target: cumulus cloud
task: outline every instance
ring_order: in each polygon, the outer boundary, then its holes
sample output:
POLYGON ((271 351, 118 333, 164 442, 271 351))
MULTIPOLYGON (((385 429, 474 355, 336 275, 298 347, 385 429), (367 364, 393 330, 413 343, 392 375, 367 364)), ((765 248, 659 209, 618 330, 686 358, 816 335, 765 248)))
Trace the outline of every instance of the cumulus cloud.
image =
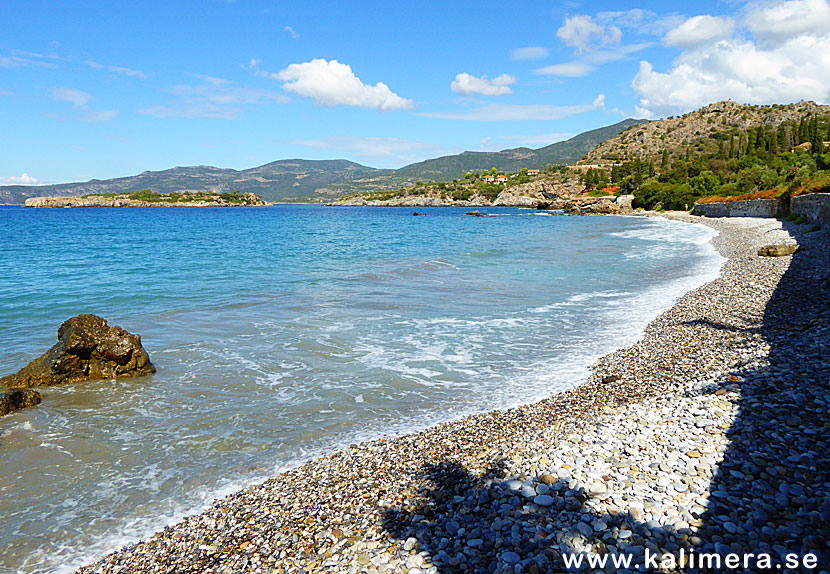
POLYGON ((351 106, 373 108, 384 111, 413 108, 415 103, 394 93, 384 83, 379 82, 373 86, 364 84, 352 71, 351 67, 335 60, 315 59, 309 62, 289 65, 286 69, 270 76, 283 82, 283 89, 311 99, 315 105, 327 107, 344 106, 351 106))
POLYGON ((296 40, 300 35, 290 26, 285 26, 284 31, 288 33, 291 37, 291 38, 296 40))
POLYGON ((818 36, 825 35, 830 31, 830 3, 826 0, 790 0, 767 5, 761 5, 753 7, 746 16, 746 26, 753 36, 762 43, 771 44, 786 43, 795 37, 802 35, 818 36))
POLYGON ((458 113, 424 113, 420 115, 428 117, 451 120, 480 121, 527 121, 556 120, 597 109, 603 108, 605 104, 605 96, 601 94, 591 103, 563 106, 538 105, 502 104, 490 104, 469 111, 458 113))
POLYGON ((30 176, 26 173, 24 173, 20 176, 0 177, 0 184, 5 185, 37 185, 39 181, 38 179, 30 176))
POLYGON ((830 97, 830 20, 817 26, 814 21, 830 18, 830 4, 825 0, 786 0, 768 4, 758 4, 750 8, 745 19, 737 23, 733 36, 723 38, 720 34, 693 42, 695 25, 686 26, 688 20, 667 34, 666 42, 686 38, 685 49, 665 72, 656 71, 650 62, 643 61, 631 87, 641 96, 639 108, 644 115, 661 116, 690 110, 718 100, 728 99, 755 104, 787 102, 805 99, 827 102, 830 97), (808 11, 797 18, 790 17, 800 10, 808 11))
POLYGON ((541 59, 546 57, 550 54, 548 48, 542 47, 524 47, 511 50, 510 55, 511 59, 516 60, 528 60, 541 59))
POLYGON ((534 74, 541 75, 548 75, 562 77, 581 77, 587 75, 596 68, 584 62, 572 61, 545 67, 534 70, 534 74))
POLYGON ((478 94, 485 95, 503 95, 512 93, 510 86, 516 82, 516 78, 507 74, 503 74, 490 80, 486 76, 478 77, 465 73, 459 73, 451 84, 451 88, 453 92, 464 95, 478 94))
POLYGON ((669 46, 685 48, 691 48, 700 44, 723 39, 731 37, 734 29, 734 22, 729 18, 706 15, 698 15, 690 18, 666 34, 664 38, 664 43, 669 46))

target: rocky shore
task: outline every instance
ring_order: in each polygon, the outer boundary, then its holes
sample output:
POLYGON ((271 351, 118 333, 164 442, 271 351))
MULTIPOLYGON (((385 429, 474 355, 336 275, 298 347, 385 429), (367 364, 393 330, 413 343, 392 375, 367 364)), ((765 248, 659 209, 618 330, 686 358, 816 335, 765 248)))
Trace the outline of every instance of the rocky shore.
POLYGON ((241 194, 232 201, 224 200, 220 194, 203 194, 204 198, 178 201, 165 199, 156 199, 150 201, 131 198, 129 194, 101 195, 41 197, 33 197, 25 200, 25 207, 46 208, 85 207, 221 207, 244 206, 265 206, 270 205, 254 193, 241 194))
MULTIPOLYGON (((830 444, 830 233, 768 219, 705 219, 679 214, 678 219, 708 224, 721 233, 713 242, 727 259, 720 278, 684 296, 674 307, 650 324, 639 343, 598 360, 584 385, 532 405, 474 416, 409 435, 354 445, 221 500, 204 513, 187 518, 144 541, 126 547, 79 571, 84 573, 115 572, 397 572, 413 574, 457 572, 530 573, 567 571, 564 560, 579 556, 587 561, 572 571, 701 571, 694 556, 717 552, 719 556, 768 553, 777 572, 822 572, 830 568, 830 444), (770 244, 793 244, 797 240, 801 248, 792 256, 760 257, 758 248, 770 244), (588 557, 632 557, 629 566, 589 566, 588 557), (791 552, 802 566, 776 568, 791 552)), ((759 571, 752 562, 731 572, 759 571)))

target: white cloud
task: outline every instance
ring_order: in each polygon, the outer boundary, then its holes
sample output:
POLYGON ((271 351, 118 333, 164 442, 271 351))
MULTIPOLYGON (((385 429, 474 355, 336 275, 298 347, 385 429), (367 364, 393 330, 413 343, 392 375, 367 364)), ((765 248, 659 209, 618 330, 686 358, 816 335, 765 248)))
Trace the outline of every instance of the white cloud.
POLYGON ((825 35, 830 31, 830 3, 826 0, 791 0, 775 2, 769 5, 757 5, 748 11, 745 21, 746 26, 753 36, 762 43, 773 44, 787 42, 797 36, 804 35, 820 36, 825 35))
POLYGON ((734 23, 730 18, 707 15, 693 16, 667 33, 664 38, 664 43, 668 46, 691 48, 701 44, 731 37, 734 29, 734 23))
POLYGON ((511 59, 516 60, 528 60, 541 59, 546 57, 550 54, 548 48, 542 47, 524 47, 511 50, 510 55, 511 59))
POLYGON ((503 95, 512 93, 510 86, 516 82, 516 78, 507 74, 503 74, 491 80, 487 79, 487 76, 478 77, 465 73, 459 73, 451 85, 452 91, 463 95, 479 94, 484 95, 503 95))
POLYGON ((38 179, 30 176, 26 173, 24 173, 20 176, 0 177, 0 184, 5 185, 37 185, 39 181, 38 179))
POLYGON ((413 108, 415 103, 392 92, 384 83, 380 82, 373 86, 365 85, 352 71, 351 67, 335 60, 315 59, 309 62, 289 65, 286 69, 270 76, 284 82, 283 89, 311 98, 315 105, 327 107, 344 106, 366 107, 386 111, 413 108))
POLYGON ((54 88, 52 91, 52 96, 55 100, 68 102, 77 108, 86 108, 94 99, 91 94, 72 88, 54 88))
POLYGON ((513 136, 505 136, 503 139, 514 141, 520 144, 528 146, 546 146, 551 144, 569 139, 575 135, 571 133, 547 133, 545 134, 540 134, 513 136))
POLYGON ((536 105, 492 104, 461 113, 422 113, 421 116, 451 120, 478 121, 529 121, 556 120, 604 107, 605 96, 601 94, 590 104, 581 104, 566 106, 536 105))
POLYGON ((621 31, 615 26, 613 31, 606 30, 606 27, 597 23, 590 15, 578 15, 566 18, 564 24, 557 30, 556 35, 563 43, 580 51, 591 49, 597 42, 601 45, 607 44, 609 40, 618 43, 621 39, 621 31))
POLYGON ((463 152, 461 148, 450 148, 426 142, 380 137, 365 137, 335 136, 319 139, 289 141, 290 144, 322 150, 330 157, 332 153, 341 154, 354 158, 363 163, 380 167, 394 168, 431 158, 463 152))
POLYGON ((86 92, 72 88, 65 88, 54 88, 51 90, 52 98, 58 101, 67 102, 71 104, 75 109, 74 118, 80 121, 94 123, 110 121, 120 113, 116 110, 94 110, 90 106, 94 99, 92 95, 86 92))
POLYGON ((300 35, 290 26, 285 26, 284 31, 286 31, 291 37, 291 38, 296 40, 300 35))
POLYGON ((22 58, 15 56, 0 56, 0 68, 14 68, 28 65, 28 61, 22 58))
POLYGON ((534 74, 541 75, 549 75, 563 77, 581 77, 587 75, 592 72, 595 68, 587 63, 576 61, 572 61, 545 67, 534 70, 534 74))
POLYGON ((830 24, 815 27, 810 19, 822 20, 825 8, 830 9, 827 1, 793 0, 752 6, 745 20, 738 23, 734 36, 724 39, 717 36, 688 46, 665 72, 656 71, 650 62, 641 62, 640 69, 631 85, 641 98, 639 109, 645 115, 659 116, 688 111, 718 100, 731 99, 744 103, 760 104, 790 102, 802 99, 826 102, 830 99, 830 24), (789 17, 799 9, 808 10, 803 22, 789 17), (753 39, 743 33, 745 29, 752 32, 753 39))
POLYGON ((392 159, 408 162, 416 161, 430 157, 434 157, 458 152, 459 150, 447 148, 430 143, 396 138, 371 137, 334 136, 320 139, 290 141, 289 144, 297 145, 319 149, 353 152, 362 157, 388 162, 392 159))
POLYGON ((88 110, 78 115, 79 121, 94 123, 105 122, 110 121, 116 117, 119 113, 117 110, 88 110))
POLYGON ((557 30, 556 35, 564 44, 573 48, 576 57, 575 61, 549 66, 535 70, 536 74, 566 77, 579 77, 587 75, 595 70, 597 66, 622 59, 651 45, 651 43, 623 44, 623 29, 636 29, 640 34, 652 33, 656 30, 663 30, 666 21, 658 19, 654 13, 646 10, 633 9, 628 11, 600 12, 594 16, 582 14, 567 17, 561 27, 557 30))
POLYGON ((145 72, 140 70, 136 70, 121 66, 107 65, 94 61, 84 61, 83 64, 95 70, 102 70, 121 75, 138 78, 146 78, 150 75, 145 72))
POLYGON ((176 101, 167 104, 152 106, 139 110, 140 113, 157 117, 166 117, 224 119, 235 119, 241 116, 243 109, 247 106, 264 105, 276 103, 284 103, 288 101, 284 95, 273 91, 241 87, 228 80, 206 76, 201 76, 203 83, 196 85, 176 85, 168 91, 176 97, 176 101))

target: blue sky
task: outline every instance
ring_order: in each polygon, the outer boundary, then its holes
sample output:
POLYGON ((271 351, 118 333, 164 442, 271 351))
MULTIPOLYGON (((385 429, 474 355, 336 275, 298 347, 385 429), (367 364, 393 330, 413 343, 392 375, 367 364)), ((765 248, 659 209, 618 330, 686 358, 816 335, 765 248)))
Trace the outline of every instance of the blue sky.
POLYGON ((378 167, 398 167, 414 161, 465 150, 495 150, 521 146, 538 147, 629 117, 665 117, 727 98, 746 103, 783 103, 807 98, 826 104, 830 96, 830 2, 826 0, 782 0, 767 2, 564 2, 464 3, 275 2, 263 0, 180 2, 2 2, 0 25, 0 183, 52 183, 114 177, 184 165, 211 165, 241 169, 284 158, 343 158, 378 167))

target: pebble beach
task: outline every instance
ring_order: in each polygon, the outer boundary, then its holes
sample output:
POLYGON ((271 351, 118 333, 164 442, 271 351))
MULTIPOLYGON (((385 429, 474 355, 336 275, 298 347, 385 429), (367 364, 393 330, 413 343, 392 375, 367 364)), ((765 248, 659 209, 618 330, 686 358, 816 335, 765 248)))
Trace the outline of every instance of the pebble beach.
POLYGON ((218 501, 210 508, 79 570, 83 573, 321 572, 434 574, 451 572, 514 573, 568 572, 721 571, 695 562, 702 555, 739 556, 741 564, 722 571, 757 572, 766 568, 756 562, 762 553, 770 561, 769 572, 830 572, 830 447, 830 232, 770 219, 709 219, 670 213, 671 218, 711 226, 720 233, 712 242, 727 260, 718 279, 682 297, 674 307, 651 323, 638 343, 599 359, 583 385, 534 404, 476 415, 404 436, 380 439, 345 448, 218 501), (758 257, 762 245, 800 244, 795 256, 758 257))

